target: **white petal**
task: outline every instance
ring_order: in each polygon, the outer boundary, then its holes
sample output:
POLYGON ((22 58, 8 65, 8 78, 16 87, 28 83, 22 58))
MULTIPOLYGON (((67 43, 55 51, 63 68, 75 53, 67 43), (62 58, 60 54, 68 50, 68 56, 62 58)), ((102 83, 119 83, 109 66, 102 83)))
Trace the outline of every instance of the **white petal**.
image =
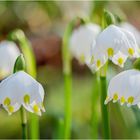
POLYGON ((127 59, 127 55, 126 55, 119 51, 119 52, 112 57, 112 62, 117 65, 121 67, 123 67, 125 62, 127 59))
POLYGON ((30 104, 23 104, 24 108, 28 111, 32 113, 34 113, 40 116, 41 116, 41 111, 44 112, 45 112, 45 109, 42 102, 40 103, 36 103, 35 101, 30 104), (38 109, 38 111, 35 111, 34 107, 35 105, 38 109))
POLYGON ((134 105, 140 102, 140 85, 139 87, 140 83, 140 71, 134 69, 130 70, 129 70, 122 72, 113 78, 112 79, 109 84, 108 91, 108 97, 114 99, 116 101, 120 100, 120 103, 122 98, 123 102, 126 102, 127 103, 128 107, 132 105, 134 105))
POLYGON ((6 101, 6 105, 18 104, 19 105, 23 104, 23 105, 28 111, 33 112, 31 104, 34 104, 32 103, 36 102, 36 104, 42 103, 44 98, 44 90, 42 86, 34 79, 29 75, 26 73, 22 71, 13 74, 4 80, 0 83, 0 102, 1 104, 5 104, 6 101))
POLYGON ((140 33, 138 29, 131 24, 127 22, 124 22, 120 24, 120 28, 121 27, 129 31, 134 34, 134 35, 136 39, 136 41, 140 47, 140 33))
POLYGON ((114 52, 115 55, 118 51, 119 51, 122 46, 125 47, 127 45, 128 45, 125 35, 121 30, 122 29, 114 25, 111 25, 109 26, 100 33, 96 40, 96 47, 105 53, 107 53, 108 48, 112 48, 114 52))
POLYGON ((72 52, 73 56, 77 58, 79 61, 83 61, 84 64, 86 60, 88 60, 90 54, 90 50, 92 42, 94 41, 97 35, 100 31, 100 27, 98 25, 89 23, 90 24, 82 25, 76 29, 74 31, 71 37, 70 42, 70 51, 72 52))
POLYGON ((9 115, 13 115, 11 114, 19 110, 21 106, 21 104, 15 103, 16 104, 12 104, 8 106, 3 105, 5 106, 3 106, 8 113, 9 115))
POLYGON ((96 62, 91 65, 89 65, 89 67, 93 72, 96 71, 97 71, 107 62, 107 58, 104 56, 100 56, 102 57, 98 57, 95 61, 96 62))
MULTIPOLYGON (((0 44, 0 75, 3 71, 5 72, 5 76, 6 76, 12 73, 13 71, 13 67, 16 59, 20 54, 20 52, 17 46, 14 42, 8 41, 2 41, 0 44)), ((3 75, 4 77, 4 74, 3 75)))
POLYGON ((102 50, 99 49, 96 43, 97 42, 93 43, 92 47, 91 48, 91 56, 88 62, 86 62, 86 63, 90 69, 94 72, 94 71, 98 71, 107 61, 108 57, 106 52, 105 54, 102 50))
POLYGON ((135 58, 139 57, 139 50, 138 46, 136 42, 136 40, 133 34, 130 32, 124 29, 122 29, 122 30, 126 36, 126 37, 128 44, 129 45, 125 45, 127 46, 121 48, 121 51, 125 53, 125 54, 130 56, 130 57, 135 57, 135 58), (133 49, 132 50, 134 54, 132 55, 133 54, 130 55, 129 50, 129 49, 133 49))
POLYGON ((20 84, 16 78, 16 75, 18 74, 14 74, 10 76, 4 80, 0 83, 0 103, 2 104, 7 97, 14 103, 19 102, 17 103, 21 103, 23 95, 23 90, 24 90, 21 83, 20 84))
POLYGON ((15 88, 15 90, 12 86, 12 90, 10 91, 12 91, 16 94, 20 95, 21 99, 22 97, 22 102, 23 100, 25 95, 29 95, 30 96, 30 100, 31 104, 34 100, 37 102, 42 102, 44 98, 44 90, 41 84, 36 81, 36 80, 26 73, 22 71, 18 72, 13 75, 13 78, 11 78, 11 82, 9 79, 8 83, 9 81, 8 88, 9 86, 12 82, 15 84, 13 84, 15 88), (19 89, 19 90, 16 89, 20 88, 19 89))
POLYGON ((126 60, 128 56, 135 57, 139 57, 139 49, 137 45, 136 40, 133 34, 130 32, 122 28, 118 27, 114 25, 110 25, 99 34, 94 45, 92 46, 93 48, 92 55, 94 55, 96 60, 97 55, 98 56, 102 56, 100 55, 106 56, 107 54, 109 59, 110 59, 116 64, 122 67, 123 67, 124 63, 126 60), (118 62, 118 58, 121 57, 123 58, 123 63, 121 59, 120 62, 119 60, 120 64, 118 62), (97 54, 98 53, 100 54, 97 54))
POLYGON ((32 113, 34 112, 32 108, 31 104, 26 104, 24 103, 22 104, 24 108, 28 111, 32 113))
POLYGON ((38 104, 35 102, 34 102, 31 104, 33 112, 38 115, 41 116, 41 109, 39 105, 40 104, 38 104))
POLYGON ((30 99, 30 103, 34 102, 32 101, 36 101, 36 103, 38 103, 43 102, 44 98, 44 90, 41 84, 40 84, 36 81, 32 82, 34 81, 29 81, 31 82, 29 86, 30 87, 27 87, 24 93, 23 92, 24 96, 29 95, 30 99))

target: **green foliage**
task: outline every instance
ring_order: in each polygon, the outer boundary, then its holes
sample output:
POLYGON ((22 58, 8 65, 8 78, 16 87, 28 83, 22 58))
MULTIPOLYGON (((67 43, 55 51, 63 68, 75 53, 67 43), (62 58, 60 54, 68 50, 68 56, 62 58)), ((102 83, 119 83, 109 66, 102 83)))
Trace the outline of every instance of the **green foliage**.
POLYGON ((39 6, 41 6, 47 13, 51 19, 59 18, 62 17, 62 13, 60 8, 57 4, 56 1, 38 1, 39 6))

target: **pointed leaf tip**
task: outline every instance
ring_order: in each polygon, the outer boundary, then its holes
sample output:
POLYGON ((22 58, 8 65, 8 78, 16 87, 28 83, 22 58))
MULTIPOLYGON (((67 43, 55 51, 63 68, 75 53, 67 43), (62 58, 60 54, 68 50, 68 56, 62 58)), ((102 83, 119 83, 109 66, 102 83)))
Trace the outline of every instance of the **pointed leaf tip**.
POLYGON ((114 15, 110 12, 106 10, 104 10, 104 21, 106 24, 106 26, 108 26, 112 24, 115 24, 115 19, 114 15))
POLYGON ((23 71, 21 70, 25 71, 25 60, 23 54, 22 54, 18 56, 15 63, 14 68, 14 72, 13 70, 14 73, 19 71, 23 71))
POLYGON ((138 69, 136 70, 140 70, 140 58, 138 58, 133 64, 133 68, 138 69))

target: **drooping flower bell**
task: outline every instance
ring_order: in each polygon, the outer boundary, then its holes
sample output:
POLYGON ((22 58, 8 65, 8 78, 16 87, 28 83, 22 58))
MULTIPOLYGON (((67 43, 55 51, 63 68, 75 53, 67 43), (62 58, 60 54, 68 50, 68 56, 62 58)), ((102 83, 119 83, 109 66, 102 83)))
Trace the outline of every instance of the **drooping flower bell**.
POLYGON ((140 32, 136 27, 131 24, 127 22, 124 22, 120 24, 120 28, 121 27, 133 33, 136 39, 136 41, 139 47, 140 47, 140 32))
POLYGON ((110 25, 100 33, 98 37, 96 39, 95 43, 93 43, 92 48, 92 53, 91 60, 90 64, 93 70, 97 71, 98 70, 106 63, 108 59, 112 60, 113 63, 120 66, 121 67, 123 67, 125 62, 128 57, 135 58, 139 57, 139 49, 134 36, 132 33, 126 30, 114 25, 110 25))
POLYGON ((89 23, 87 24, 81 25, 81 26, 74 30, 70 39, 70 50, 73 56, 82 64, 89 63, 91 54, 91 47, 92 43, 96 40, 95 39, 99 33, 101 29, 99 28, 101 27, 96 24, 89 23))
POLYGON ((4 78, 13 72, 13 69, 16 58, 20 55, 20 52, 17 46, 14 42, 8 41, 2 41, 0 44, 0 79, 3 79, 4 78))
POLYGON ((3 106, 8 112, 10 114, 17 111, 22 105, 30 112, 35 113, 39 115, 41 115, 41 110, 44 111, 45 111, 44 106, 43 108, 44 90, 41 84, 39 83, 29 75, 23 71, 19 71, 14 74, 11 75, 0 83, 0 104, 4 105, 3 106))
POLYGON ((122 105, 126 103, 129 108, 132 105, 138 105, 140 108, 140 71, 135 69, 131 69, 133 70, 128 70, 120 73, 114 77, 112 79, 109 84, 108 90, 108 94, 106 98, 105 103, 106 105, 109 101, 113 100, 114 103, 118 101, 122 105))

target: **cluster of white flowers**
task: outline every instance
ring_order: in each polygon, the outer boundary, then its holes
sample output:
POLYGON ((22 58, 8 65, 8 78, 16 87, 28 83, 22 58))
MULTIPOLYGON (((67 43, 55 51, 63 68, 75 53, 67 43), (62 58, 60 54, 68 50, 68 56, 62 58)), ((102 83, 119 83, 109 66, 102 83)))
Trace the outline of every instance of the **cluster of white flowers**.
MULTIPOLYGON (((121 67, 123 67, 125 62, 129 56, 129 58, 136 58, 140 57, 140 51, 139 46, 140 34, 138 30, 130 24, 126 23, 118 26, 114 25, 111 25, 106 28, 100 33, 101 30, 99 26, 92 24, 83 25, 74 31, 70 40, 70 49, 72 53, 73 56, 77 58, 80 62, 80 63, 84 63, 87 64, 92 71, 97 71, 108 61, 106 60, 110 60, 115 64, 121 67)), ((109 101, 113 100, 114 103, 118 101, 119 101, 122 106, 125 103, 127 103, 127 106, 136 105, 140 106, 140 100, 139 96, 140 90, 139 86, 140 84, 140 71, 134 69, 132 70, 128 70, 121 73, 116 76, 111 80, 109 85, 107 99, 106 97, 105 103, 106 105, 109 101)))
POLYGON ((134 58, 138 58, 140 56, 139 52, 139 48, 136 42, 136 40, 133 34, 130 32, 122 28, 118 27, 114 25, 110 25, 100 33, 92 47, 92 56, 90 65, 92 66, 93 70, 97 71, 98 70, 105 64, 108 59, 109 59, 115 64, 121 66, 119 67, 123 67, 125 62, 128 57, 134 58))
POLYGON ((72 34, 70 41, 70 50, 73 56, 78 59, 81 64, 86 64, 90 67, 89 68, 95 71, 99 70, 106 62, 109 58, 114 64, 121 66, 119 67, 123 67, 125 62, 126 61, 128 57, 133 58, 138 58, 140 55, 140 51, 138 46, 136 42, 135 36, 129 31, 121 27, 115 26, 116 25, 111 25, 109 26, 100 33, 101 30, 99 26, 95 24, 89 24, 89 23, 85 25, 81 25, 77 30, 76 28, 72 34))
MULTIPOLYGON (((122 28, 124 26, 119 27, 114 25, 109 26, 100 33, 101 30, 99 26, 95 24, 88 23, 81 26, 75 29, 70 39, 70 50, 73 56, 78 59, 81 64, 87 64, 91 70, 96 71, 100 69, 107 61, 109 59, 115 64, 123 67, 125 62, 129 56, 131 58, 136 58, 140 57, 139 47, 138 46, 135 38, 136 34, 135 30, 135 37, 131 32, 126 29, 122 28)), ((36 114, 41 115, 41 111, 46 111, 43 105, 44 95, 44 90, 40 83, 39 83, 29 75, 22 71, 20 71, 13 74, 4 80, 0 84, 0 104, 2 104, 6 111, 10 114, 17 111, 23 105, 28 111, 36 114)), ((140 106, 140 100, 139 96, 140 90, 139 86, 140 84, 140 71, 136 70, 129 70, 121 73, 114 77, 110 82, 108 90, 108 95, 105 101, 105 104, 112 100, 115 102, 120 101, 121 105, 127 102, 127 106, 136 105, 140 106)), ((16 58, 19 56, 20 52, 17 46, 12 42, 6 41, 0 42, 0 78, 4 78, 12 73, 16 58)))

